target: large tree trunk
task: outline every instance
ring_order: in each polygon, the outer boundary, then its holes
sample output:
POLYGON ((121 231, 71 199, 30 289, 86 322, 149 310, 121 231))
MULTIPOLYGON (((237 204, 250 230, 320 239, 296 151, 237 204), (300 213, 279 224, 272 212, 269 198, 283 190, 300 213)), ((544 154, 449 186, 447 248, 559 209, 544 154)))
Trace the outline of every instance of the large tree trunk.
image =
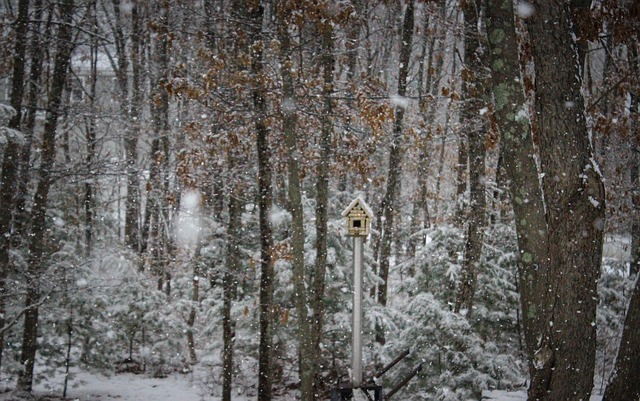
POLYGON ((526 23, 532 39, 536 78, 535 107, 538 118, 538 136, 540 140, 540 157, 548 227, 547 258, 536 273, 534 294, 523 313, 534 316, 535 338, 529 339, 537 343, 529 397, 552 400, 584 400, 589 398, 593 384, 596 339, 595 328, 597 297, 597 282, 600 272, 605 213, 604 190, 601 177, 593 161, 593 151, 585 121, 579 68, 567 5, 550 0, 540 0, 536 6, 536 12, 526 23))
MULTIPOLYGON (((487 0, 487 30, 490 63, 493 67, 492 76, 495 110, 494 115, 501 131, 501 153, 509 183, 510 200, 515 214, 517 238, 519 250, 518 267, 522 310, 526 311, 534 307, 532 301, 535 295, 533 278, 539 265, 546 259, 547 245, 547 228, 542 189, 538 177, 538 171, 534 157, 536 153, 529 123, 524 112, 526 108, 523 88, 519 81, 521 76, 514 18, 513 5, 511 0, 487 0)), ((533 364, 536 350, 534 319, 536 315, 524 313, 523 317, 530 372, 536 371, 533 364)))
POLYGON ((272 203, 272 185, 271 152, 268 140, 268 130, 266 118, 266 96, 265 89, 261 83, 261 77, 263 73, 262 34, 262 28, 264 13, 264 5, 261 3, 248 6, 248 15, 251 26, 251 70, 255 84, 252 92, 252 96, 255 118, 256 141, 258 160, 258 198, 260 237, 260 267, 261 271, 260 286, 260 315, 259 322, 260 334, 258 372, 258 401, 270 401, 272 397, 273 368, 272 364, 273 320, 274 268, 272 258, 273 239, 270 218, 272 203))
MULTIPOLYGON (((382 216, 384 217, 380 242, 379 269, 379 275, 382 282, 378 286, 377 297, 380 304, 386 307, 387 300, 388 280, 391 249, 393 238, 394 216, 396 212, 396 203, 397 191, 400 179, 399 170, 401 164, 404 114, 405 110, 401 104, 395 107, 395 121, 390 150, 386 191, 382 203, 382 216)), ((412 45, 414 25, 414 7, 413 0, 409 0, 406 7, 402 31, 402 43, 400 56, 398 84, 398 96, 402 97, 406 96, 407 79, 412 45)), ((382 327, 376 327, 376 340, 383 345, 386 339, 382 327)))
MULTIPOLYGON (((11 245, 11 223, 14 206, 15 183, 19 169, 20 144, 15 141, 9 141, 4 152, 4 157, 2 163, 2 174, 0 184, 0 234, 0 331, 5 327, 6 319, 7 280, 9 271, 9 252, 11 245)), ((13 57, 12 85, 10 98, 12 106, 16 113, 9 122, 9 128, 19 131, 22 114, 21 110, 24 84, 26 50, 29 0, 20 0, 18 7, 18 14, 15 24, 15 43, 13 57)), ((2 354, 4 347, 4 331, 0 336, 0 368, 2 360, 2 354)))
POLYGON ((41 163, 39 170, 39 181, 37 187, 32 210, 32 222, 31 235, 29 243, 29 262, 26 277, 26 298, 25 302, 28 309, 25 315, 21 359, 23 370, 19 376, 16 391, 30 393, 32 388, 34 365, 37 347, 38 316, 40 297, 40 287, 39 280, 44 267, 45 241, 47 227, 46 214, 49 192, 52 181, 51 175, 56 153, 56 131, 61 105, 61 101, 72 51, 74 46, 72 42, 72 19, 74 11, 74 5, 73 0, 65 0, 60 3, 59 8, 62 20, 60 24, 57 39, 57 48, 54 65, 51 88, 49 95, 42 142, 41 163))
POLYGON ((480 110, 486 106, 484 99, 486 91, 484 85, 485 75, 481 61, 481 47, 480 34, 478 30, 478 8, 475 1, 466 1, 463 6, 465 34, 465 64, 462 75, 463 95, 465 101, 462 119, 465 121, 466 141, 468 148, 469 178, 468 183, 469 190, 468 221, 463 262, 459 290, 456 300, 455 312, 465 311, 470 313, 472 309, 484 238, 484 229, 486 224, 485 147, 486 120, 481 116, 480 110))
POLYGON ((601 179, 594 165, 584 115, 584 105, 580 90, 581 85, 567 6, 563 3, 541 0, 536 5, 536 13, 527 22, 533 43, 533 55, 536 71, 536 107, 542 187, 534 158, 535 152, 524 115, 525 110, 521 87, 513 82, 520 76, 517 59, 512 2, 498 0, 487 7, 487 25, 493 73, 496 114, 502 133, 505 168, 509 178, 511 199, 514 208, 520 253, 519 277, 526 347, 529 355, 531 381, 528 398, 532 400, 588 400, 592 388, 595 357, 595 315, 597 300, 596 284, 600 270, 604 221, 604 191, 601 179))

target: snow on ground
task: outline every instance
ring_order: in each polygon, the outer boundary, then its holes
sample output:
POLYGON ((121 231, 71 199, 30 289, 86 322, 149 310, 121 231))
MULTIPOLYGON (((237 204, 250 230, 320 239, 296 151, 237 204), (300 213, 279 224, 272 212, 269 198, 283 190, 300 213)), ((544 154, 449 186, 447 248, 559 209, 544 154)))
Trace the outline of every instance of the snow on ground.
MULTIPOLYGON (((219 401, 220 397, 210 395, 203 381, 196 378, 192 375, 174 374, 162 379, 151 378, 145 375, 125 374, 106 376, 87 373, 77 373, 70 384, 66 400, 71 401, 210 401, 219 401)), ((35 385, 34 394, 38 399, 49 401, 61 400, 63 378, 58 377, 49 381, 35 385)), ((493 401, 526 401, 526 390, 512 392, 502 391, 484 391, 482 400, 493 401)), ((256 397, 242 396, 235 396, 231 399, 238 401, 253 401, 256 397)), ((6 392, 0 395, 0 401, 12 401, 11 393, 6 392)), ((280 397, 279 401, 293 401, 295 397, 280 397)), ((601 401, 601 395, 593 395, 590 401, 601 401)))
MULTIPOLYGON (((497 391, 484 391, 483 394, 482 400, 493 401, 526 401, 526 391, 524 388, 523 390, 511 392, 503 391, 495 390, 497 391)), ((602 396, 600 395, 592 395, 589 401, 602 401, 602 396)))
MULTIPOLYGON (((80 374, 75 381, 81 383, 75 388, 69 388, 67 398, 80 401, 93 401, 113 399, 124 400, 187 401, 199 401, 205 399, 201 397, 203 390, 195 383, 191 382, 182 375, 173 375, 163 379, 150 378, 144 375, 124 374, 114 375, 110 377, 80 374)), ((53 395, 59 395, 61 390, 57 388, 53 395)))
MULTIPOLYGON (((128 373, 108 376, 85 373, 74 374, 74 379, 70 381, 66 400, 73 401, 210 401, 219 401, 219 397, 209 396, 205 384, 191 376, 177 373, 161 379, 153 378, 143 374, 137 375, 128 373)), ((57 377, 49 381, 35 385, 33 392, 37 399, 50 400, 62 400, 63 378, 57 377)), ((7 401, 12 400, 11 393, 0 394, 0 400, 7 401)), ((247 398, 233 398, 241 401, 247 400, 247 398)))

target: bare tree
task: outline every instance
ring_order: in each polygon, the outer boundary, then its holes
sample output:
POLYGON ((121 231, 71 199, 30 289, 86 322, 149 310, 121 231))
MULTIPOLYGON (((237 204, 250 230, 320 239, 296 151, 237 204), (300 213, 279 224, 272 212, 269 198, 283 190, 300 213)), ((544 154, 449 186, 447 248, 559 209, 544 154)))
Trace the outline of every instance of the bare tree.
POLYGON ((273 238, 270 217, 272 202, 272 184, 271 151, 268 141, 269 130, 266 119, 266 91, 261 82, 264 71, 262 30, 265 11, 263 2, 248 4, 247 14, 251 30, 250 34, 251 68, 254 85, 252 96, 255 120, 256 143, 258 159, 258 196, 260 239, 260 268, 261 272, 260 285, 260 333, 258 379, 258 401, 270 401, 272 397, 272 387, 273 383, 272 370, 273 316, 274 270, 272 257, 273 245, 273 238))
POLYGON ((486 169, 485 165, 487 126, 487 120, 481 116, 481 109, 486 106, 486 93, 484 65, 481 59, 482 47, 481 35, 478 29, 479 11, 478 2, 470 1, 465 1, 463 5, 465 41, 464 43, 465 63, 462 73, 462 79, 464 106, 462 118, 467 122, 465 126, 467 150, 469 200, 467 220, 467 228, 463 262, 459 290, 455 306, 456 313, 464 309, 471 313, 481 257, 486 223, 486 169))
MULTIPOLYGON (((386 191, 382 203, 382 216, 384 217, 380 242, 379 269, 379 276, 382 282, 379 284, 377 293, 378 301, 381 305, 386 306, 388 293, 389 268, 394 227, 394 217, 396 213, 396 200, 400 177, 400 160, 402 156, 403 126, 405 111, 404 105, 398 104, 395 108, 395 119, 390 148, 386 191)), ((408 74, 413 37, 414 23, 414 1, 410 0, 406 6, 402 31, 398 81, 398 96, 402 97, 406 95, 408 74)), ((383 329, 379 326, 376 331, 376 340, 382 344, 386 341, 383 329)))
MULTIPOLYGON (((20 144, 16 141, 9 141, 5 150, 2 162, 2 171, 0 179, 0 201, 3 205, 0 209, 0 330, 5 327, 6 321, 7 280, 10 268, 9 252, 11 247, 11 224, 14 207, 15 184, 19 167, 20 144)), ((15 114, 9 122, 9 128, 19 131, 22 114, 22 103, 24 83, 29 4, 29 0, 21 0, 18 4, 18 13, 15 23, 15 40, 13 54, 13 60, 12 85, 10 98, 15 114)), ((2 360, 2 354, 4 347, 4 331, 0 335, 0 367, 2 360)))
MULTIPOLYGON (((61 17, 56 42, 56 52, 48 101, 42 142, 41 163, 39 169, 38 182, 31 214, 32 218, 31 236, 29 242, 29 254, 28 269, 25 276, 26 280, 26 297, 25 302, 27 306, 37 305, 40 300, 40 279, 45 265, 45 240, 47 229, 46 213, 48 204, 49 191, 53 181, 52 176, 52 169, 56 154, 56 130, 61 108, 61 103, 71 56, 74 46, 72 41, 74 5, 74 0, 64 0, 58 6, 61 17)), ((33 374, 37 346, 39 306, 34 306, 29 308, 25 314, 21 358, 23 369, 17 383, 16 394, 32 392, 33 374)))

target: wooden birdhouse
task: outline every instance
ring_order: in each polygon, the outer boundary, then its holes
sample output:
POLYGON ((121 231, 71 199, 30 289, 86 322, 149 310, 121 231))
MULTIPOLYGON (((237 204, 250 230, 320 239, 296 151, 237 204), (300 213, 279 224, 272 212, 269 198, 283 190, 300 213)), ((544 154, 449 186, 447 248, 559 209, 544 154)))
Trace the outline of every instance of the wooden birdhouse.
POLYGON ((360 197, 356 197, 342 213, 342 216, 346 218, 347 224, 347 236, 367 237, 370 232, 371 222, 373 218, 373 214, 369 206, 360 197))

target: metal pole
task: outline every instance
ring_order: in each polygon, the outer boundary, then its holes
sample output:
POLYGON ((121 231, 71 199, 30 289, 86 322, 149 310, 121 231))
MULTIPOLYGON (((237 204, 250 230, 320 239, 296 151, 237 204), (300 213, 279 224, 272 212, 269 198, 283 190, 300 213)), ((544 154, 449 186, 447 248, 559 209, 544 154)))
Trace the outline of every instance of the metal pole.
POLYGON ((352 353, 352 384, 353 388, 359 388, 362 384, 362 298, 363 276, 362 268, 363 250, 363 237, 355 235, 353 251, 354 268, 353 317, 353 329, 352 336, 353 340, 352 353))

